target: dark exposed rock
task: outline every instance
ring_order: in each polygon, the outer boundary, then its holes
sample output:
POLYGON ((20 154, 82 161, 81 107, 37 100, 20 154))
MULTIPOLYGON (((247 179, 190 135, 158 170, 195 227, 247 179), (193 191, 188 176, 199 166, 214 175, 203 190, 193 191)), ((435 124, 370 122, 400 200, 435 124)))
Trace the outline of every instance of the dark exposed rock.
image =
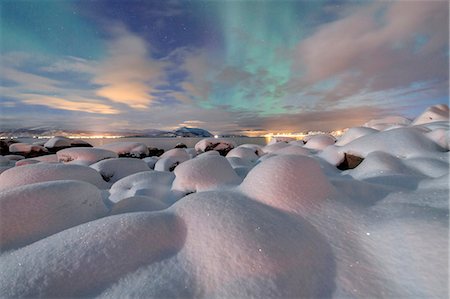
POLYGON ((216 147, 220 144, 222 144, 219 142, 217 143, 212 143, 207 146, 204 151, 206 151, 205 152, 214 150, 215 151, 220 152, 218 153, 222 156, 226 156, 234 147, 235 146, 230 145, 225 148, 220 149, 216 149, 216 147))
POLYGON ((149 152, 148 156, 150 157, 154 156, 158 156, 158 157, 162 155, 165 152, 163 151, 165 150, 151 147, 148 147, 149 151, 149 152))
POLYGON ((183 143, 180 143, 176 144, 174 148, 187 148, 187 146, 183 143))
POLYGON ((48 152, 53 154, 59 151, 67 148, 80 147, 93 147, 93 146, 87 143, 81 143, 79 144, 75 143, 70 146, 66 146, 56 147, 47 148, 48 152))
POLYGON ((342 163, 338 165, 337 166, 338 169, 343 170, 353 169, 357 167, 364 159, 364 158, 346 153, 345 154, 344 159, 342 163))
POLYGON ((0 155, 6 155, 10 153, 9 150, 9 146, 14 143, 17 143, 17 141, 11 140, 0 140, 0 155))

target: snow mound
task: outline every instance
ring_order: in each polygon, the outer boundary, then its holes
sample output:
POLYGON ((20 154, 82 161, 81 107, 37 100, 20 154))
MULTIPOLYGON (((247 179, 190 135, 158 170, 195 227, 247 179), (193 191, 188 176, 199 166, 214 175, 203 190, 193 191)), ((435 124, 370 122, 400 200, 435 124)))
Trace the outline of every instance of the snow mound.
POLYGON ((34 153, 39 154, 43 153, 48 152, 47 149, 42 146, 38 145, 34 145, 25 143, 14 143, 9 146, 9 152, 14 153, 25 154, 30 154, 34 153))
POLYGON ((152 211, 157 211, 161 210, 166 209, 169 205, 157 199, 151 197, 145 196, 135 196, 131 197, 125 198, 113 204, 109 215, 114 215, 133 212, 152 211))
POLYGON ((178 165, 192 158, 191 157, 184 148, 175 148, 164 153, 155 164, 154 169, 158 171, 173 171, 177 165, 178 165))
POLYGON ((68 138, 60 136, 55 136, 47 141, 44 145, 44 147, 48 148, 61 147, 70 147, 72 144, 72 140, 68 138))
POLYGON ((197 152, 195 148, 187 148, 185 149, 188 154, 189 154, 190 158, 193 158, 197 156, 197 152))
POLYGON ((105 215, 108 211, 102 200, 101 191, 91 184, 79 181, 52 181, 26 185, 6 190, 0 193, 0 203, 1 207, 0 212, 2 225, 0 227, 0 247, 2 250, 27 245, 48 236, 79 224, 96 219, 105 215))
POLYGON ((56 154, 59 162, 63 162, 66 163, 75 161, 76 162, 83 162, 88 165, 92 164, 105 159, 112 158, 116 158, 119 156, 115 152, 108 150, 97 148, 79 147, 72 147, 74 148, 69 148, 58 151, 56 154))
POLYGON ((373 177, 381 176, 410 174, 412 173, 410 169, 404 165, 400 159, 387 153, 383 152, 376 151, 368 154, 366 158, 354 169, 353 169, 348 172, 353 178, 361 180, 373 177))
POLYGON ((58 158, 56 154, 51 154, 49 155, 45 155, 37 157, 32 158, 36 160, 37 160, 41 162, 54 163, 58 162, 58 158))
POLYGON ((289 144, 289 146, 285 147, 282 148, 273 152, 272 153, 272 154, 279 155, 310 155, 311 153, 308 149, 302 146, 297 145, 293 145, 289 144))
POLYGON ((411 120, 408 119, 402 116, 388 116, 386 117, 372 120, 364 124, 363 127, 366 127, 374 129, 380 131, 387 129, 394 126, 407 126, 411 124, 411 120))
POLYGON ((342 146, 347 144, 351 142, 360 137, 378 132, 379 131, 372 128, 366 127, 352 127, 354 128, 349 128, 337 141, 335 144, 338 146, 342 146))
POLYGON ((3 156, 0 156, 0 166, 7 166, 11 164, 11 160, 3 156))
POLYGON ((289 144, 285 142, 278 142, 276 143, 264 146, 263 149, 264 152, 269 154, 281 149, 285 147, 289 146, 289 144))
POLYGON ((237 157, 226 157, 226 158, 232 167, 233 169, 237 167, 253 167, 255 164, 252 162, 246 159, 244 159, 237 157))
POLYGON ((433 141, 444 149, 446 150, 450 150, 450 134, 449 129, 439 128, 425 134, 429 139, 433 141))
POLYGON ((317 134, 319 135, 314 135, 309 138, 304 146, 305 148, 309 149, 318 150, 322 150, 328 146, 334 144, 336 140, 333 136, 325 134, 317 134))
POLYGON ((159 171, 168 172, 172 172, 177 166, 187 160, 184 159, 186 158, 176 157, 167 157, 169 158, 165 158, 157 159, 159 160, 155 163, 154 170, 159 171))
POLYGON ((272 207, 297 214, 307 213, 315 210, 320 203, 334 194, 335 190, 328 180, 321 169, 320 165, 315 159, 305 156, 287 156, 276 156, 262 162, 253 168, 248 174, 240 186, 240 188, 246 195, 272 207))
POLYGON ((428 156, 437 152, 444 150, 428 138, 422 133, 413 128, 399 128, 397 129, 393 129, 363 136, 341 147, 333 147, 338 151, 343 152, 362 157, 367 156, 370 152, 377 151, 382 151, 398 157, 428 156))
POLYGON ((438 178, 449 173, 449 161, 448 156, 444 159, 439 159, 432 157, 425 157, 405 159, 404 163, 410 168, 426 176, 434 178, 438 178))
POLYGON ((277 137, 273 136, 275 137, 271 137, 270 142, 269 140, 268 145, 271 145, 280 142, 288 143, 297 139, 293 137, 277 137))
POLYGON ((198 157, 180 164, 174 171, 176 177, 171 188, 177 191, 186 193, 193 192, 199 192, 213 189, 224 186, 238 184, 240 179, 234 171, 226 158, 221 156, 209 155, 208 156, 198 157))
POLYGON ((203 139, 196 143, 195 148, 197 152, 205 152, 213 150, 217 151, 223 156, 224 156, 231 150, 236 147, 236 143, 232 140, 231 139, 219 138, 205 138, 207 139, 203 139))
POLYGON ((148 167, 153 170, 155 167, 156 162, 158 161, 159 157, 153 156, 152 157, 148 157, 141 159, 145 162, 146 162, 148 167))
POLYGON ((96 147, 103 149, 112 151, 116 153, 120 156, 139 157, 139 158, 147 156, 149 153, 148 147, 145 144, 137 142, 114 142, 116 143, 111 143, 96 147))
POLYGON ((239 147, 232 149, 226 156, 227 158, 236 157, 252 162, 256 162, 256 161, 259 157, 256 153, 254 149, 249 148, 245 147, 239 147))
POLYGON ((97 170, 101 175, 106 182, 114 183, 121 179, 125 177, 139 172, 146 171, 150 170, 146 163, 142 160, 133 158, 112 158, 100 161, 89 166, 93 169, 97 170))
POLYGON ((77 180, 90 183, 101 189, 107 189, 109 185, 102 178, 98 172, 91 168, 84 166, 76 165, 44 163, 40 163, 36 164, 26 165, 19 167, 15 167, 7 170, 0 175, 0 190, 41 182, 63 180, 77 180))
POLYGON ((36 159, 28 158, 30 159, 25 159, 17 161, 15 164, 15 166, 21 166, 25 165, 41 163, 42 162, 36 159))
MULTIPOLYGON (((178 263, 174 267, 180 267, 192 276, 193 283, 186 285, 193 297, 214 298, 295 298, 322 298, 331 296, 334 286, 334 262, 330 248, 318 232, 306 221, 299 217, 293 218, 277 210, 252 200, 239 193, 215 191, 193 194, 182 199, 170 208, 185 222, 188 234, 184 246, 177 256, 178 263)), ((165 269, 171 273, 180 272, 173 269, 165 269)), ((154 273, 155 279, 161 273, 154 273)), ((153 280, 150 276, 149 282, 151 285, 153 280)), ((169 277, 168 288, 171 282, 169 277)))
POLYGON ((154 198, 164 202, 171 203, 175 199, 173 194, 171 192, 172 183, 175 178, 174 174, 170 172, 148 171, 144 171, 123 178, 115 183, 111 186, 109 199, 114 202, 117 202, 129 197, 138 196, 145 196, 154 198))
POLYGON ((440 105, 436 105, 428 107, 423 113, 413 120, 412 125, 418 125, 432 122, 441 121, 449 121, 449 108, 447 105, 443 104, 438 104, 440 105))
POLYGON ((141 267, 169 257, 181 249, 186 237, 186 230, 185 225, 179 217, 169 213, 151 212, 129 213, 106 217, 71 228, 41 240, 28 246, 3 255, 0 260, 0 289, 2 297, 10 298, 15 297, 92 297, 107 286, 117 281, 121 276, 134 271, 141 267))
POLYGON ((253 149, 257 156, 258 155, 260 157, 264 155, 265 154, 261 146, 253 144, 241 144, 243 145, 239 145, 238 148, 248 148, 253 149))
POLYGON ((24 159, 25 159, 25 157, 21 155, 5 155, 4 157, 12 161, 18 161, 24 159))
POLYGON ((166 152, 159 157, 162 158, 177 158, 183 161, 189 160, 191 158, 190 156, 184 148, 175 148, 166 152))

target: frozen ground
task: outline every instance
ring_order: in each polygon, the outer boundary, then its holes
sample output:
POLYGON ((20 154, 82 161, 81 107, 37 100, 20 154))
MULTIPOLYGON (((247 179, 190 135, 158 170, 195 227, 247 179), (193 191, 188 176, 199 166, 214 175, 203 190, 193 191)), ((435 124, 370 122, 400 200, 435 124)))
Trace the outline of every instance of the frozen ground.
MULTIPOLYGON (((116 143, 99 148, 75 147, 60 150, 56 154, 26 159, 18 155, 0 156, 0 298, 12 297, 199 298, 448 298, 449 162, 449 110, 444 104, 429 108, 414 120, 396 116, 370 121, 360 127, 350 128, 337 140, 327 135, 313 136, 302 142, 280 139, 264 147, 248 144, 238 146, 230 140, 209 138, 200 142, 193 148, 170 150, 160 157, 146 157, 149 153, 145 145, 137 143, 116 143)), ((18 152, 32 151, 32 145, 20 144, 12 148, 18 152)), ((74 145, 69 139, 54 140, 54 147, 74 145)))

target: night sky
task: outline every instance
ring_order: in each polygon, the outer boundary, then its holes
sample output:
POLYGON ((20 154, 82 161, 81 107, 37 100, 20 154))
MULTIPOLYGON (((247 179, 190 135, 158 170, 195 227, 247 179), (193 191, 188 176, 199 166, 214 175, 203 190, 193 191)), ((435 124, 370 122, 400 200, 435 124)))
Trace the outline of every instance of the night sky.
POLYGON ((0 0, 0 44, 1 54, 0 89, 2 128, 16 128, 46 126, 68 130, 169 129, 181 126, 200 127, 218 133, 262 134, 268 132, 297 132, 311 130, 333 130, 362 124, 371 119, 392 114, 414 117, 431 104, 448 103, 449 22, 447 1, 391 1, 387 2, 353 1, 71 1, 62 0, 45 1, 0 0))

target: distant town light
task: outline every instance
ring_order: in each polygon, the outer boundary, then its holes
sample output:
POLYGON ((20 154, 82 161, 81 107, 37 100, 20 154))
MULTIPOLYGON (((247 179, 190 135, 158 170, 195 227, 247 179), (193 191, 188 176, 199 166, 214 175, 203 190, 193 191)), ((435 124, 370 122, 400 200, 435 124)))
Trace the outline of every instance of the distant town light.
POLYGON ((218 135, 214 135, 214 138, 219 138, 219 136, 218 135))

